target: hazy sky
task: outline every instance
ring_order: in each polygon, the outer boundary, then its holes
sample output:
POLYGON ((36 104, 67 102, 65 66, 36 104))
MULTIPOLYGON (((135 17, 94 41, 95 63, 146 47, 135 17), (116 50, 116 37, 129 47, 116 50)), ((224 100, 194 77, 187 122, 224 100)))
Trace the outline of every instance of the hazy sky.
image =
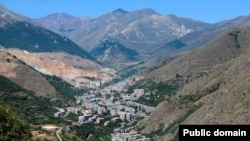
POLYGON ((132 11, 145 8, 151 8, 164 15, 171 14, 175 14, 175 15, 194 19, 211 23, 217 22, 223 20, 231 19, 243 15, 250 15, 250 0, 0 0, 0 4, 4 5, 6 8, 10 9, 15 12, 21 14, 28 16, 32 18, 37 18, 45 16, 51 14, 64 12, 74 16, 87 16, 95 18, 101 15, 119 8, 129 11, 132 11))

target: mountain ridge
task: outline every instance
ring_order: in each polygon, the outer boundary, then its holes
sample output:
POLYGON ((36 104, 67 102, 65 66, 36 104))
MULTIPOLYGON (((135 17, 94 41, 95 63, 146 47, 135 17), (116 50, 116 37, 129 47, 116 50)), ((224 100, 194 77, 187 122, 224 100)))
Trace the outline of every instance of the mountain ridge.
POLYGON ((54 33, 47 29, 40 26, 33 20, 27 17, 17 14, 14 12, 2 6, 0 8, 0 19, 1 17, 0 26, 0 38, 1 36, 0 44, 6 48, 14 48, 25 49, 28 51, 41 52, 61 51, 68 52, 69 54, 73 54, 96 61, 95 60, 95 59, 84 50, 68 38, 64 36, 54 33))
POLYGON ((52 95, 50 96, 55 96, 56 92, 54 88, 42 77, 42 75, 37 72, 33 70, 29 67, 23 62, 19 60, 16 56, 2 50, 0 50, 0 55, 1 59, 0 63, 1 65, 0 74, 10 79, 18 84, 24 88, 34 91, 39 96, 45 96, 48 94, 52 95))
MULTIPOLYGON (((125 12, 121 12, 122 10, 116 14, 116 10, 109 12, 91 20, 88 25, 86 24, 77 30, 65 34, 63 33, 59 33, 68 37, 73 40, 83 48, 89 52, 104 40, 110 39, 111 40, 115 40, 126 47, 138 52, 138 57, 145 62, 151 58, 155 58, 155 61, 166 56, 168 57, 172 55, 180 53, 180 52, 192 50, 198 48, 213 39, 219 34, 229 29, 246 25, 249 23, 249 16, 237 17, 233 19, 220 22, 213 24, 207 23, 193 19, 182 17, 177 16, 173 14, 165 15, 160 14, 154 10, 149 8, 150 9, 143 9, 132 11, 125 12), (181 48, 172 48, 169 44, 175 41, 178 40, 184 44, 186 44, 181 48)), ((150 63, 144 65, 148 66, 150 63)))
MULTIPOLYGON (((120 44, 127 48, 135 51, 138 53, 137 58, 143 62, 160 57, 155 51, 166 43, 166 44, 191 32, 202 29, 209 25, 205 23, 172 15, 166 16, 160 14, 151 8, 138 10, 125 12, 122 10, 115 10, 102 15, 94 19, 89 20, 88 23, 81 26, 72 26, 73 31, 67 32, 60 32, 58 29, 56 32, 66 36, 70 38, 87 51, 93 53, 96 47, 106 40, 114 40, 120 44)), ((42 25, 55 31, 53 27, 51 28, 50 24, 45 24, 38 21, 42 25)), ((71 22, 69 19, 68 21, 69 25, 71 22)), ((117 62, 114 66, 118 66, 117 62)), ((146 63, 143 65, 151 65, 146 63)), ((112 63, 112 60, 107 61, 112 63)), ((121 51, 119 54, 123 54, 121 51)), ((107 62, 101 62, 104 64, 107 62)), ((51 21, 54 23, 54 20, 51 21)), ((111 58, 111 56, 107 58, 111 58)), ((127 60, 128 62, 131 60, 127 60)))
POLYGON ((44 74, 60 76, 69 83, 75 86, 90 86, 90 80, 88 80, 84 77, 92 76, 96 78, 101 81, 105 82, 109 81, 116 76, 116 72, 112 69, 105 67, 92 56, 87 52, 75 43, 68 38, 62 35, 53 32, 43 27, 39 26, 39 24, 31 24, 28 20, 24 19, 19 15, 5 8, 1 8, 0 18, 1 16, 3 20, 0 21, 6 23, 4 26, 0 27, 0 44, 4 51, 8 51, 12 53, 21 60, 44 74), (16 19, 10 22, 9 19, 16 19), (9 18, 5 16, 9 14, 9 18))
MULTIPOLYGON (((138 53, 135 51, 131 49, 127 48, 114 40, 106 40, 104 41, 96 47, 90 51, 90 54, 96 58, 97 58, 98 61, 102 62, 110 67, 115 68, 119 70, 121 70, 122 69, 118 67, 123 65, 120 64, 125 64, 128 62, 136 62, 138 61, 137 58, 138 53)), ((122 66, 125 67, 126 67, 126 65, 122 66)))
POLYGON ((155 110, 146 118, 137 125, 143 128, 142 133, 152 136, 158 131, 161 140, 165 141, 173 139, 177 137, 178 124, 249 124, 249 104, 248 100, 250 95, 248 86, 250 83, 249 64, 250 44, 249 40, 250 34, 250 26, 247 26, 239 28, 233 29, 225 32, 204 46, 193 51, 179 56, 175 58, 170 58, 161 64, 141 74, 148 81, 150 80, 158 82, 163 82, 170 79, 172 80, 178 79, 183 82, 183 86, 174 95, 166 97, 164 101, 157 106, 155 110), (159 129, 159 124, 163 124, 163 129, 159 129))

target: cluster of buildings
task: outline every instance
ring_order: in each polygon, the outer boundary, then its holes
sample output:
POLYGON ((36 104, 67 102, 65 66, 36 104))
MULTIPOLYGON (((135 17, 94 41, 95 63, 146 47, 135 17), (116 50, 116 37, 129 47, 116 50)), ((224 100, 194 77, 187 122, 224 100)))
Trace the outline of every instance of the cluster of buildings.
MULTIPOLYGON (((131 94, 127 94, 126 91, 125 86, 132 83, 137 79, 131 79, 126 81, 117 83, 117 84, 102 89, 92 90, 86 93, 81 96, 76 97, 76 107, 67 107, 66 110, 61 108, 57 110, 59 111, 53 115, 56 117, 66 117, 69 113, 73 113, 79 115, 77 124, 80 125, 85 123, 92 122, 98 124, 102 124, 105 126, 112 122, 133 122, 136 117, 146 116, 154 110, 154 107, 150 107, 145 105, 140 104, 136 102, 141 96, 145 95, 145 89, 134 89, 134 92, 131 94), (107 115, 111 116, 111 119, 104 119, 107 115)), ((127 133, 116 133, 114 136, 115 138, 123 140, 136 141, 147 141, 147 138, 137 133, 133 132, 127 133)))
POLYGON ((138 131, 134 129, 130 130, 129 132, 123 133, 117 132, 112 134, 112 141, 150 141, 150 138, 149 138, 138 133, 138 131))
POLYGON ((89 115, 79 116, 78 124, 84 124, 82 123, 92 122, 98 124, 104 123, 104 118, 99 117, 98 115, 88 114, 89 115))

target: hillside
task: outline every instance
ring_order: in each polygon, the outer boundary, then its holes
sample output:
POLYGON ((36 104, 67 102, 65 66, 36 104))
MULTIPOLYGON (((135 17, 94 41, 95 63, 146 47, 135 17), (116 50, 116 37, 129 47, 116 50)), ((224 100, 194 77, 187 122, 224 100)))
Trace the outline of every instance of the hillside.
POLYGON ((0 91, 0 103, 4 103, 2 104, 7 105, 10 107, 21 116, 22 120, 26 120, 30 124, 34 123, 37 124, 46 122, 46 120, 50 120, 53 118, 52 115, 56 110, 54 108, 53 109, 50 101, 44 97, 40 97, 39 99, 35 92, 25 89, 19 85, 12 81, 6 77, 0 75, 0 81, 2 85, 1 84, 0 91))
POLYGON ((0 139, 3 141, 12 140, 16 140, 25 141, 30 140, 31 136, 30 132, 29 131, 29 126, 24 121, 20 119, 21 118, 7 106, 6 106, 1 103, 0 104, 0 120, 1 118, 0 125, 0 131, 1 129, 0 135, 0 139))
MULTIPOLYGON (((60 105, 74 105, 75 95, 79 95, 86 90, 81 88, 77 88, 73 86, 80 80, 77 79, 73 82, 70 78, 75 76, 70 74, 71 77, 64 76, 70 72, 75 70, 69 66, 64 64, 56 59, 44 59, 44 62, 36 61, 40 59, 36 56, 42 55, 46 57, 45 55, 52 55, 50 54, 27 54, 22 51, 18 50, 8 50, 11 52, 8 52, 4 49, 0 49, 0 75, 6 77, 24 89, 34 92, 34 96, 39 97, 45 97, 51 99, 55 99, 59 100, 60 105), (64 67, 68 67, 69 69, 62 70, 62 66, 64 67), (73 83, 71 84, 64 80, 65 77, 66 77, 68 81, 73 83), (58 64, 53 64, 47 63, 51 61, 58 64), (57 67, 51 67, 55 65, 57 67), (60 78, 60 74, 63 76, 60 78), (54 75, 58 74, 59 76, 54 75), (44 67, 44 65, 48 67, 44 67), (47 68, 48 70, 44 69, 47 68)), ((85 73, 80 70, 75 69, 76 73, 85 73)), ((55 55, 52 57, 61 57, 56 55, 55 55)), ((82 81, 85 78, 81 78, 81 83, 82 81)), ((84 74, 87 75, 89 74, 84 74)))
POLYGON ((125 46, 129 48, 137 51, 140 53, 146 53, 149 48, 156 48, 161 44, 176 38, 181 37, 191 32, 207 26, 207 24, 189 19, 182 18, 178 17, 174 17, 169 15, 165 16, 158 13, 152 9, 142 9, 138 10, 129 12, 119 10, 115 10, 107 13, 93 20, 91 23, 84 26, 67 36, 88 51, 90 51, 104 39, 114 39, 118 41, 125 46))
MULTIPOLYGON (((58 91, 57 96, 53 98, 48 96, 50 95, 42 96, 37 95, 34 91, 28 90, 22 87, 13 81, 6 77, 0 75, 0 114, 1 119, 0 124, 0 137, 1 141, 18 140, 22 141, 37 140, 41 137, 35 136, 34 132, 35 133, 39 132, 41 136, 49 132, 47 132, 41 129, 41 125, 49 123, 59 125, 69 124, 69 122, 65 120, 58 118, 53 117, 54 113, 58 111, 54 106, 63 106, 63 104, 69 105, 67 104, 70 103, 70 99, 64 100, 68 97, 62 95, 64 94, 58 91)), ((46 135, 46 138, 55 140, 56 139, 53 134, 49 134, 51 135, 46 135)), ((53 76, 51 79, 55 79, 53 76)), ((63 90, 66 90, 65 86, 63 90)))
MULTIPOLYGON (((92 54, 98 54, 100 45, 107 40, 113 40, 119 44, 138 53, 137 58, 141 62, 143 62, 143 66, 150 66, 163 58, 171 56, 185 51, 189 51, 200 47, 212 40, 218 35, 227 30, 243 26, 249 24, 250 20, 249 16, 242 16, 232 19, 219 22, 214 24, 210 24, 184 17, 180 17, 172 14, 166 15, 162 15, 152 9, 143 9, 132 11, 126 11, 118 8, 117 10, 111 11, 96 18, 76 17, 71 16, 64 13, 50 15, 35 20, 45 27, 52 30, 73 40, 83 48, 92 54), (97 51, 97 53, 93 52, 97 51)), ((106 53, 105 58, 100 59, 100 56, 96 56, 103 64, 108 65, 113 64, 113 66, 120 66, 119 62, 112 62, 114 58, 120 60, 118 55, 114 56, 106 53)), ((136 66, 136 63, 129 63, 125 66, 132 67, 136 66)), ((115 50, 116 54, 123 54, 122 50, 115 50)), ((105 51, 103 47, 103 52, 108 52, 111 50, 106 48, 105 51)), ((125 61, 130 62, 131 60, 121 57, 125 61)), ((118 70, 122 72, 122 69, 118 70)))
POLYGON ((19 60, 16 56, 11 54, 4 51, 0 51, 0 75, 2 75, 10 79, 15 82, 21 86, 26 89, 31 90, 35 92, 37 96, 46 96, 48 93, 51 97, 55 97, 56 93, 56 91, 54 87, 50 85, 50 83, 38 72, 34 70, 30 67, 26 65, 23 61, 19 60))
MULTIPOLYGON (((141 61, 145 61, 154 59, 159 57, 155 57, 154 51, 161 47, 165 44, 177 38, 183 37, 189 33, 200 30, 206 28, 209 24, 198 21, 191 19, 180 17, 173 15, 162 15, 158 13, 152 9, 144 9, 133 11, 127 11, 120 9, 118 9, 102 15, 99 17, 92 19, 85 20, 81 20, 82 17, 74 17, 63 14, 56 14, 41 18, 35 20, 45 27, 63 35, 66 36, 74 41, 87 51, 96 54, 93 52, 98 51, 99 46, 104 42, 108 40, 112 40, 120 44, 126 48, 130 49, 138 53, 137 58, 141 61), (66 25, 71 25, 71 30, 64 33, 61 29, 68 26, 66 25), (58 26, 58 28, 54 28, 54 24, 58 26), (81 26, 78 24, 82 21, 81 26), (52 22, 45 22, 49 20, 52 22)), ((111 56, 114 54, 106 54, 106 59, 102 62, 102 59, 99 59, 102 63, 109 65, 110 61, 115 65, 113 66, 121 65, 117 62, 112 62, 114 57, 117 60, 119 60, 119 56, 111 56)), ((121 54, 125 53, 121 50, 116 50, 115 53, 121 54)), ((131 62, 130 58, 123 58, 124 61, 131 62)), ((108 49, 103 51, 108 53, 110 49, 108 49)), ((133 62, 130 66, 134 66, 133 62)))
POLYGON ((137 59, 138 53, 135 51, 131 49, 125 47, 119 43, 113 40, 108 40, 104 41, 96 47, 89 53, 99 61, 102 62, 108 66, 116 69, 121 70, 121 68, 125 68, 127 66, 126 63, 131 62, 138 62, 137 59))
POLYGON ((77 55, 87 59, 95 60, 95 59, 73 42, 68 39, 69 38, 63 37, 61 36, 41 27, 35 26, 29 23, 25 22, 18 22, 20 21, 13 23, 0 28, 0 44, 3 46, 7 48, 18 48, 22 50, 25 50, 33 52, 65 52, 73 55, 77 55))
POLYGON ((0 9, 0 16, 1 20, 0 27, 0 45, 4 51, 7 51, 38 71, 45 74, 50 75, 55 75, 62 78, 69 83, 75 86, 90 86, 90 82, 93 82, 88 78, 97 78, 94 80, 105 82, 112 80, 116 75, 114 70, 103 66, 97 60, 71 40, 64 36, 62 36, 40 26, 32 20, 27 17, 17 14, 1 6, 0 9))
POLYGON ((36 22, 40 23, 40 24, 45 26, 46 28, 51 30, 57 33, 61 34, 65 34, 65 35, 78 29, 90 23, 91 23, 91 18, 82 16, 83 17, 76 17, 69 15, 66 13, 55 13, 57 14, 52 14, 44 17, 38 18, 40 19, 35 19, 36 22))
POLYGON ((157 106, 154 112, 153 112, 138 125, 143 129, 142 132, 151 136, 160 135, 162 140, 166 140, 177 139, 176 132, 179 124, 249 124, 249 116, 250 118, 249 108, 250 88, 249 90, 250 80, 249 68, 250 64, 249 60, 250 50, 250 44, 249 40, 250 34, 250 27, 248 26, 242 28, 231 30, 224 33, 206 45, 192 52, 183 54, 175 58, 170 58, 159 65, 141 74, 143 76, 148 80, 152 80, 157 82, 162 81, 178 79, 182 81, 182 84, 178 91, 174 95, 166 97, 164 101, 157 106))
POLYGON ((223 32, 227 30, 239 27, 245 26, 250 24, 250 16, 248 15, 244 16, 240 16, 229 20, 226 20, 213 24, 210 26, 204 29, 202 29, 198 31, 193 32, 184 36, 179 40, 181 40, 187 44, 186 48, 188 49, 192 48, 196 48, 201 46, 205 44, 210 41, 223 32))
POLYGON ((167 56, 170 56, 184 52, 193 50, 198 48, 204 45, 209 42, 215 38, 220 34, 228 30, 245 26, 250 24, 250 17, 249 15, 247 16, 241 16, 231 19, 208 25, 206 28, 201 28, 187 34, 182 37, 173 40, 169 42, 167 42, 160 47, 153 51, 153 54, 160 57, 157 58, 163 58, 167 56))
POLYGON ((111 80, 115 77, 116 77, 116 73, 117 72, 112 69, 106 68, 88 59, 85 59, 80 57, 67 54, 63 53, 38 53, 23 51, 15 49, 8 49, 7 51, 14 55, 21 60, 33 68, 42 73, 48 75, 54 75, 60 77, 72 85, 78 87, 85 86, 90 87, 95 87, 94 85, 92 86, 90 84, 93 80, 88 79, 90 78, 95 78, 97 82, 98 81, 107 82, 111 80))
POLYGON ((70 54, 75 55, 88 59, 96 61, 95 59, 84 50, 76 44, 66 37, 62 36, 42 27, 37 24, 34 24, 35 22, 28 18, 17 14, 1 6, 0 9, 0 20, 1 18, 0 25, 0 45, 4 46, 6 48, 16 48, 33 52, 65 52, 70 54))

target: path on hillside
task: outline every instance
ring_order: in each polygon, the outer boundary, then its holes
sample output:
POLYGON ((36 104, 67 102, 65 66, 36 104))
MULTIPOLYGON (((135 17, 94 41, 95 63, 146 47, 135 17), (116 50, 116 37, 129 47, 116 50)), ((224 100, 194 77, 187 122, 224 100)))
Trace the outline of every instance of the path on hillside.
POLYGON ((62 141, 61 136, 60 138, 59 131, 60 133, 63 128, 64 127, 62 127, 56 132, 57 138, 60 140, 58 141, 62 141))

